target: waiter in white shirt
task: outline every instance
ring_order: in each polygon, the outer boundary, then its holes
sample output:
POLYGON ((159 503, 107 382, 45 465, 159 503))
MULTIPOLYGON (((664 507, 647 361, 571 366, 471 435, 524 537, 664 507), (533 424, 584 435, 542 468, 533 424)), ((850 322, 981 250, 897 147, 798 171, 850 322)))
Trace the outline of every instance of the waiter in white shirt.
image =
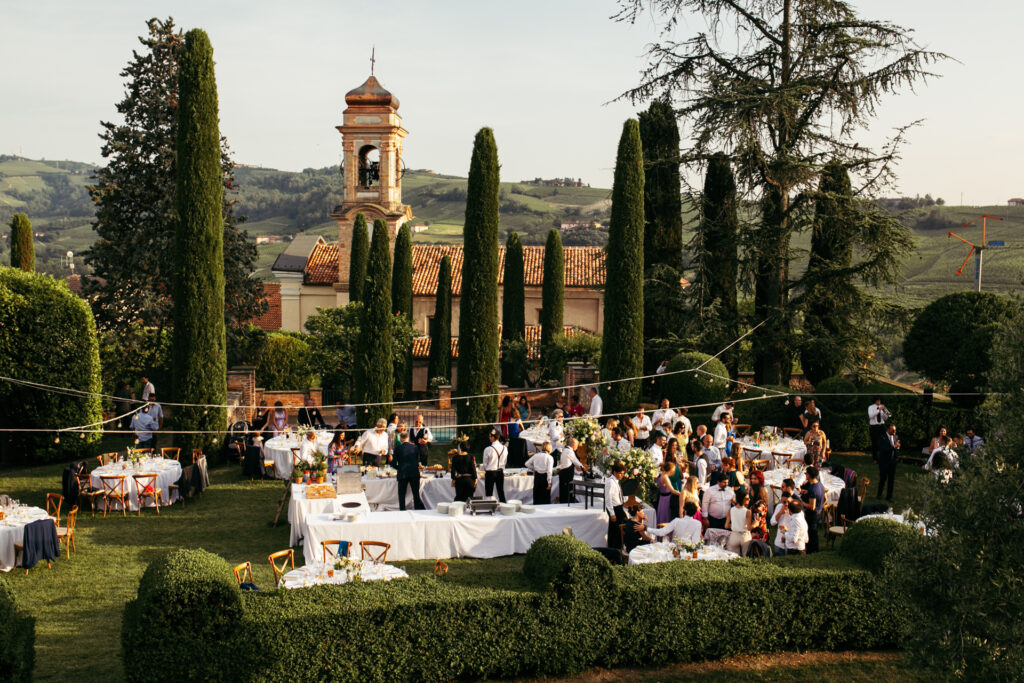
POLYGON ((303 462, 309 464, 313 464, 317 451, 316 434, 315 430, 310 430, 306 435, 300 446, 298 458, 303 462))
POLYGON ((423 414, 418 414, 415 419, 415 425, 410 431, 410 442, 416 446, 418 450, 419 464, 426 467, 429 453, 429 443, 433 441, 433 437, 429 427, 425 426, 423 414))
POLYGON ((551 443, 545 442, 537 452, 526 461, 525 466, 527 470, 534 473, 533 503, 537 505, 550 504, 551 477, 553 472, 554 462, 551 452, 551 443))
MULTIPOLYGON (((559 480, 559 502, 566 502, 570 497, 569 491, 577 469, 585 471, 586 467, 581 463, 576 455, 575 450, 579 445, 577 439, 570 438, 566 446, 561 449, 558 462, 557 469, 559 480)), ((571 502, 575 502, 574 495, 571 502)))
POLYGON ((361 435, 356 444, 363 456, 363 465, 377 467, 387 463, 390 437, 387 431, 387 421, 382 418, 377 420, 375 428, 366 431, 361 435))
POLYGON ((627 522, 627 519, 623 505, 623 497, 620 482, 625 472, 625 466, 621 463, 617 463, 612 467, 611 474, 604 480, 605 492, 604 490, 605 509, 609 516, 608 543, 610 547, 621 547, 622 539, 618 524, 627 522))
POLYGON ((595 419, 601 418, 603 413, 603 400, 599 395, 596 387, 591 387, 588 391, 590 398, 590 403, 588 413, 589 416, 595 419))
POLYGON ((868 408, 869 430, 871 445, 871 450, 873 462, 877 462, 878 452, 878 444, 882 436, 886 430, 886 422, 891 415, 882 402, 881 397, 875 396, 872 403, 868 408))
POLYGON ((652 415, 652 425, 653 429, 659 429, 663 431, 667 434, 671 432, 676 419, 676 413, 669 406, 669 399, 663 398, 660 403, 660 408, 652 415))
POLYGON ((485 449, 483 455, 483 465, 485 472, 485 496, 490 497, 496 487, 498 499, 502 503, 506 502, 504 487, 504 469, 506 465, 508 454, 507 448, 501 441, 500 435, 496 430, 492 430, 489 435, 490 444, 485 449))
POLYGON ((650 432, 652 425, 650 417, 645 415, 643 407, 638 409, 636 416, 629 418, 633 426, 635 435, 634 440, 634 446, 639 448, 646 449, 649 443, 650 432))
POLYGON ((672 519, 666 526, 649 532, 656 537, 663 537, 667 536, 671 539, 678 539, 690 543, 696 543, 701 540, 703 531, 701 522, 693 518, 697 511, 697 505, 692 501, 688 500, 684 505, 684 517, 672 519))
POLYGON ((552 414, 552 418, 549 422, 549 439, 551 447, 556 450, 561 448, 564 444, 563 413, 562 409, 555 409, 552 414))

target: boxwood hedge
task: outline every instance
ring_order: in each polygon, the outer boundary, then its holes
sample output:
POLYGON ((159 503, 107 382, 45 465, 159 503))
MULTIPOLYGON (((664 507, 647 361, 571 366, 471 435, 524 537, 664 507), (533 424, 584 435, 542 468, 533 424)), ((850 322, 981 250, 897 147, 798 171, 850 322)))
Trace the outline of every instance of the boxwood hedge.
POLYGON ((35 662, 34 642, 35 638, 35 618, 19 609, 18 602, 8 577, 0 576, 0 680, 15 681, 31 681, 35 662))
POLYGON ((373 582, 243 594, 235 588, 229 565, 206 552, 182 550, 150 566, 140 582, 139 597, 127 605, 122 636, 126 661, 148 661, 145 669, 127 671, 129 680, 302 680, 383 681, 562 675, 594 666, 650 665, 661 662, 722 657, 739 653, 801 649, 864 649, 894 646, 901 626, 899 613, 887 608, 874 574, 843 558, 824 568, 805 568, 796 564, 746 560, 723 563, 680 562, 631 567, 612 567, 598 554, 576 539, 561 536, 538 539, 523 564, 529 581, 516 590, 453 585, 444 578, 421 576, 389 583, 373 582))

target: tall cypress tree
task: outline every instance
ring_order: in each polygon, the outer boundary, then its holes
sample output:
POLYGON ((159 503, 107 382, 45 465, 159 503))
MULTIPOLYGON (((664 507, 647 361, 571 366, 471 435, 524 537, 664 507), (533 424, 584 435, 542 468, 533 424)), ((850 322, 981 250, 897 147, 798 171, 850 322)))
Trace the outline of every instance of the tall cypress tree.
MULTIPOLYGON (((406 223, 400 227, 395 240, 394 257, 392 272, 392 314, 403 315, 411 325, 413 316, 412 267, 412 251, 410 225, 406 223)), ((395 375, 396 386, 401 386, 407 392, 411 391, 412 377, 411 344, 395 357, 395 375)))
POLYGON ((550 364, 551 346, 556 337, 562 333, 564 316, 564 252, 559 231, 553 228, 549 232, 545 247, 543 269, 541 323, 541 348, 542 362, 547 376, 559 379, 553 375, 560 374, 561 368, 554 367, 550 364))
POLYGON ((678 272, 682 267, 682 211, 680 170, 680 137, 675 114, 671 106, 663 100, 654 100, 647 111, 639 113, 639 125, 644 161, 644 197, 645 227, 644 264, 646 269, 656 264, 665 264, 678 272))
MULTIPOLYGON (((604 332, 602 340, 601 379, 606 381, 642 375, 643 349, 643 318, 644 176, 642 148, 637 120, 630 119, 625 122, 619 143, 613 183, 611 215, 606 264, 607 275, 604 296, 604 332)), ((630 411, 639 400, 640 380, 612 383, 605 396, 608 412, 630 411)))
POLYGON ((367 269, 363 299, 364 304, 358 342, 358 352, 361 356, 357 365, 357 390, 359 394, 359 403, 377 403, 359 411, 359 423, 365 427, 371 426, 378 418, 387 417, 390 412, 394 389, 392 342, 392 329, 391 264, 387 224, 381 219, 377 219, 374 224, 367 262, 367 269))
POLYGON ((350 257, 349 292, 350 302, 357 302, 362 300, 367 270, 367 261, 369 249, 369 239, 366 218, 363 213, 358 213, 354 222, 350 257))
MULTIPOLYGON (((498 276, 499 172, 497 149, 492 130, 483 127, 475 137, 468 180, 463 252, 464 256, 460 309, 458 374, 458 396, 468 396, 496 393, 499 385, 497 284, 498 276)), ((497 400, 494 396, 457 400, 458 420, 463 424, 489 424, 495 421, 497 414, 497 400)), ((477 443, 484 441, 485 428, 469 429, 477 443)))
MULTIPOLYGON (((736 184, 728 157, 718 152, 709 161, 701 203, 700 221, 691 243, 696 269, 695 281, 692 286, 701 326, 701 342, 704 352, 716 354, 736 337, 738 318, 737 293, 738 258, 738 229, 736 184)), ((722 359, 734 378, 738 370, 739 350, 729 350, 722 359)))
MULTIPOLYGON (((188 32, 178 56, 178 90, 180 97, 177 122, 175 195, 178 220, 174 246, 174 343, 176 400, 183 403, 217 405, 226 405, 226 347, 224 317, 223 193, 217 95, 212 47, 206 32, 196 29, 188 32)), ((182 406, 176 410, 176 428, 183 430, 216 431, 226 428, 226 409, 182 406)), ((219 440, 217 434, 186 434, 178 441, 184 448, 210 447, 219 440)))
POLYGON ((436 294, 434 315, 431 324, 431 344, 428 368, 428 382, 436 377, 443 377, 450 382, 451 334, 451 261, 449 255, 444 255, 439 266, 438 285, 436 294))
POLYGON ((518 232, 512 232, 507 238, 504 263, 502 327, 502 378, 504 384, 514 387, 523 386, 526 356, 525 339, 525 296, 524 257, 522 244, 518 232))
POLYGON ((10 262, 11 267, 21 269, 28 272, 34 272, 35 260, 33 237, 31 223, 27 215, 23 213, 18 213, 13 215, 10 222, 10 247, 11 251, 10 262))

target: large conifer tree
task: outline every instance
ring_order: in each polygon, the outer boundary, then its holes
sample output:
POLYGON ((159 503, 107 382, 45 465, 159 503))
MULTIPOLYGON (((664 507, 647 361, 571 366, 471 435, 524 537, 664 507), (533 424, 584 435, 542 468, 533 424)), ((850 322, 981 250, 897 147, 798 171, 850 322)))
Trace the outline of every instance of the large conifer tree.
POLYGON ((431 324, 431 344, 428 367, 428 382, 436 377, 443 377, 450 382, 451 336, 451 261, 449 255, 444 255, 439 265, 438 280, 438 286, 436 294, 434 315, 431 324))
POLYGON ((12 216, 10 223, 10 266, 29 272, 34 272, 35 266, 35 259, 33 237, 31 222, 25 213, 17 213, 12 216))
POLYGON ((507 239, 504 262, 502 328, 502 380, 504 384, 514 387, 524 386, 525 378, 526 347, 525 342, 525 294, 523 245, 517 232, 511 232, 507 239))
POLYGON ((541 353, 545 374, 554 379, 561 379, 553 375, 560 374, 561 368, 554 367, 550 361, 552 344, 563 331, 564 311, 564 252, 559 231, 553 227, 549 232, 545 246, 543 267, 541 325, 541 353))
MULTIPOLYGON (((497 149, 492 130, 483 127, 475 137, 468 180, 464 233, 462 289, 460 295, 458 375, 457 379, 458 397, 497 393, 499 384, 497 283, 498 275, 499 174, 497 149)), ((458 417, 460 424, 489 424, 495 421, 497 413, 497 396, 488 396, 480 398, 457 400, 458 417)), ((487 428, 474 428, 466 431, 473 433, 475 441, 482 442, 487 428)))
POLYGON ((350 302, 357 302, 362 300, 366 277, 369 245, 368 227, 364 213, 358 213, 354 221, 352 241, 350 254, 349 295, 350 302))
MULTIPOLYGON (((604 296, 604 331, 602 339, 601 380, 605 381, 642 375, 644 306, 643 289, 644 208, 643 202, 644 182, 643 155, 637 120, 630 119, 625 122, 619 143, 613 182, 611 216, 606 264, 607 275, 604 296)), ((632 410, 639 399, 640 379, 614 383, 604 393, 607 412, 632 410)))
POLYGON ((362 303, 364 304, 359 336, 357 353, 361 356, 357 365, 357 388, 360 404, 378 404, 359 409, 358 419, 361 426, 369 427, 380 417, 386 418, 390 412, 394 391, 393 359, 392 352, 393 337, 392 332, 391 261, 387 226, 383 220, 377 219, 374 224, 367 263, 367 271, 362 303))
MULTIPOLYGON (((410 228, 407 222, 399 228, 395 242, 392 276, 392 314, 404 316, 411 325, 413 319, 412 262, 412 249, 410 228)), ((395 357, 402 358, 401 363, 396 360, 395 375, 395 383, 407 392, 411 390, 412 370, 411 345, 395 357)))
MULTIPOLYGON (((195 28, 188 32, 178 56, 178 119, 176 129, 176 203, 178 222, 174 245, 174 372, 177 402, 222 406, 226 404, 226 348, 224 314, 223 203, 223 184, 218 116, 218 104, 212 48, 207 33, 195 28)), ((181 430, 216 431, 226 428, 226 408, 181 406, 176 409, 176 427, 181 430)), ((218 434, 185 434, 176 441, 186 448, 208 447, 220 440, 218 434)))

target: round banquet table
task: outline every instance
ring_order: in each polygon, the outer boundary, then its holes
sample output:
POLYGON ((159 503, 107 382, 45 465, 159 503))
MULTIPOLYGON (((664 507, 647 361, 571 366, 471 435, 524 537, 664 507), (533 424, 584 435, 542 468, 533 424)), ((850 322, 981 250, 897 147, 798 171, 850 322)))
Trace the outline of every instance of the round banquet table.
POLYGON ((632 565, 684 560, 697 561, 727 561, 740 558, 738 554, 715 545, 706 545, 697 551, 697 558, 692 558, 692 552, 681 551, 679 558, 673 557, 672 550, 672 544, 667 541, 638 546, 630 551, 628 563, 632 565))
MULTIPOLYGON (((274 460, 275 466, 275 477, 279 479, 287 479, 291 477, 293 469, 292 448, 300 448, 301 442, 296 433, 290 433, 271 438, 264 442, 263 447, 264 458, 274 460)), ((317 431, 317 451, 326 456, 329 444, 333 437, 333 433, 328 430, 317 431)))
MULTIPOLYGON (((771 507, 776 504, 777 489, 771 488, 773 486, 781 488, 783 480, 787 478, 798 478, 803 468, 794 471, 783 469, 770 470, 764 473, 765 479, 765 485, 768 489, 771 507)), ((822 471, 819 475, 819 482, 825 487, 825 500, 826 504, 834 505, 838 503, 839 497, 845 485, 844 480, 822 471)))
MULTIPOLYGON (((286 589, 294 589, 317 585, 338 585, 350 582, 349 574, 341 570, 333 570, 333 576, 328 576, 328 570, 334 567, 318 563, 297 568, 289 572, 282 577, 280 587, 286 589)), ((374 563, 367 560, 353 559, 360 567, 359 577, 364 581, 390 581, 396 579, 408 578, 408 574, 402 569, 386 564, 374 563)))
MULTIPOLYGON (((103 476, 114 476, 125 475, 125 486, 129 499, 129 509, 133 511, 138 510, 138 494, 133 474, 157 474, 156 487, 161 490, 161 505, 167 505, 174 502, 177 498, 177 491, 172 498, 170 485, 177 483, 181 476, 182 468, 177 460, 166 458, 148 458, 140 461, 139 466, 135 467, 129 462, 119 462, 99 467, 92 471, 90 477, 93 488, 102 491, 104 487, 101 478, 103 476)), ((98 496, 95 501, 102 501, 98 496)))
POLYGON ((803 459, 807 451, 806 446, 802 440, 785 437, 780 437, 779 441, 773 444, 762 442, 759 446, 753 437, 748 436, 743 438, 741 442, 745 451, 748 449, 761 451, 763 460, 768 458, 771 454, 772 469, 787 469, 788 459, 803 459))
POLYGON ((15 545, 21 545, 23 540, 25 527, 28 523, 49 518, 45 510, 37 507, 21 506, 16 508, 7 505, 3 509, 5 513, 4 519, 0 523, 0 570, 8 571, 13 568, 16 560, 15 545))

